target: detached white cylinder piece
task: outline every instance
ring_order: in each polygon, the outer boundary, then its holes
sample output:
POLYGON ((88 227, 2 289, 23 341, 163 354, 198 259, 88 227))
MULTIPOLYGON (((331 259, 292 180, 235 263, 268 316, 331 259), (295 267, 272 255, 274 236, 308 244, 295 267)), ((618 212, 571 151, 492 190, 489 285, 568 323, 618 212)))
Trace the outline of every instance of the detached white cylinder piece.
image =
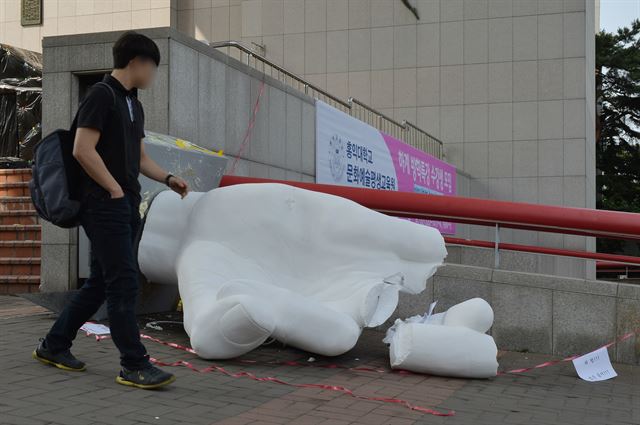
POLYGON ((487 378, 496 376, 498 365, 496 358, 497 354, 497 348, 491 336, 460 326, 445 326, 416 323, 404 323, 397 327, 390 348, 390 359, 392 368, 403 369, 417 372, 444 376, 474 378, 487 378))
POLYGON ((444 316, 442 324, 446 326, 461 326, 469 328, 482 333, 487 332, 492 326, 494 318, 494 314, 492 308, 484 299, 478 298, 474 298, 458 304, 449 308, 444 316))
POLYGON ((493 338, 485 333, 491 328, 494 316, 491 306, 482 298, 474 298, 453 306, 443 313, 436 314, 423 321, 420 316, 415 316, 403 321, 398 319, 388 331, 384 342, 390 343, 390 360, 392 368, 436 375, 471 378, 485 378, 496 376, 498 367, 497 356, 497 348, 493 338))
POLYGON ((137 256, 141 270, 150 281, 163 284, 178 284, 183 303, 185 329, 197 354, 204 358, 221 359, 239 356, 259 346, 269 337, 314 353, 331 356, 343 354, 354 346, 363 328, 381 325, 396 309, 399 291, 417 293, 424 291, 427 279, 433 275, 446 256, 444 240, 436 229, 376 212, 344 198, 276 183, 230 185, 204 193, 190 193, 183 201, 175 192, 161 192, 150 205, 137 256))

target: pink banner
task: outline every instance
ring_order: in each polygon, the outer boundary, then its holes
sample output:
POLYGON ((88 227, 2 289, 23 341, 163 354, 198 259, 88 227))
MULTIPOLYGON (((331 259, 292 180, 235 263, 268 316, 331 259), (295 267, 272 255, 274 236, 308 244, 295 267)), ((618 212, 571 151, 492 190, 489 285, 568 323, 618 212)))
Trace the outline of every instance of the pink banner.
MULTIPOLYGON (((381 133, 386 143, 394 164, 399 191, 441 195, 456 195, 456 171, 455 167, 386 134, 381 133)), ((444 234, 455 234, 455 223, 421 219, 409 219, 412 221, 434 227, 444 234)))

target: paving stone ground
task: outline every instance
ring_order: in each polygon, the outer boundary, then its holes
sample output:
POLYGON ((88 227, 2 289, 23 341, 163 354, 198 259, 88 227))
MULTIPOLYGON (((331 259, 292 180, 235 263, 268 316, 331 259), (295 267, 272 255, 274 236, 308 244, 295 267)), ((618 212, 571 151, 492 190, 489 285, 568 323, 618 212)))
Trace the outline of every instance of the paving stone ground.
MULTIPOLYGON (((242 358, 256 363, 242 363, 238 361, 207 362, 187 353, 149 341, 145 343, 151 355, 165 362, 187 360, 200 369, 215 364, 233 373, 245 371, 260 377, 275 377, 294 384, 322 384, 346 387, 361 395, 404 399, 413 404, 442 411, 455 410, 455 417, 438 417, 410 410, 398 405, 359 399, 333 391, 295 387, 226 376, 219 372, 199 373, 180 366, 171 368, 178 378, 174 385, 164 390, 144 391, 117 385, 114 380, 118 370, 118 354, 111 341, 79 335, 73 349, 75 355, 88 363, 87 372, 66 372, 40 364, 31 359, 31 353, 38 340, 52 324, 55 315, 18 297, 0 296, 0 359, 3 367, 0 373, 0 424, 51 425, 218 424, 279 424, 283 423, 336 425, 345 424, 448 424, 524 424, 539 425, 562 424, 599 425, 640 424, 640 366, 614 365, 619 376, 609 381, 590 383, 578 379, 572 365, 567 363, 520 375, 507 375, 488 380, 470 380, 390 373, 360 372, 339 368, 309 367, 331 364, 388 368, 387 351, 378 332, 366 331, 355 349, 342 357, 330 359, 317 358, 313 363, 307 362, 309 354, 274 343, 260 348, 242 358), (287 366, 272 363, 298 359, 306 366, 287 366)), ((538 364, 553 357, 507 352, 500 355, 501 370, 538 364)), ((188 339, 179 325, 166 324, 162 331, 146 329, 142 332, 166 341, 188 344, 188 339)), ((140 317, 141 326, 152 320, 175 320, 175 316, 140 317)))

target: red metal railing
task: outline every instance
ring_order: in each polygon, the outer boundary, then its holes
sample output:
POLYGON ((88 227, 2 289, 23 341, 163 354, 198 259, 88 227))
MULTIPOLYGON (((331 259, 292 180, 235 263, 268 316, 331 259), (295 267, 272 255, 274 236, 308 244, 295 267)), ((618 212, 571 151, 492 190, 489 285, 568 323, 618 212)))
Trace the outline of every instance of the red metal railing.
POLYGON ((599 275, 606 276, 626 276, 627 278, 632 277, 640 277, 640 265, 631 264, 627 263, 622 263, 614 261, 596 261, 596 269, 599 275))
MULTIPOLYGON (((397 217, 431 219, 478 225, 557 233, 621 239, 640 240, 640 214, 603 210, 491 200, 456 196, 444 196, 360 188, 353 187, 224 175, 219 187, 249 183, 279 183, 343 197, 351 200, 371 209, 397 217)), ((640 265, 640 257, 506 243, 499 242, 496 230, 496 241, 482 241, 448 237, 444 238, 447 243, 461 245, 491 248, 495 249, 497 262, 499 249, 581 258, 626 264, 640 265)))

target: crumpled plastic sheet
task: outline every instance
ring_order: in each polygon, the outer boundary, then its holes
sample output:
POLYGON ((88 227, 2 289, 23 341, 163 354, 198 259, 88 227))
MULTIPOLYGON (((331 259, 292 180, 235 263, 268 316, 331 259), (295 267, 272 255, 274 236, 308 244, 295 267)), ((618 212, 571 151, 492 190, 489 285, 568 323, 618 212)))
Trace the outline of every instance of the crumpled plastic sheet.
POLYGON ((16 94, 8 90, 4 90, 0 87, 0 117, 2 117, 0 120, 0 157, 16 157, 18 156, 17 129, 17 113, 16 94))
POLYGON ((42 136, 41 118, 42 116, 42 95, 41 91, 25 91, 18 92, 17 99, 17 122, 18 126, 17 130, 19 147, 18 150, 20 159, 29 160, 33 158, 33 150, 36 144, 41 140, 42 136))
POLYGON ((38 53, 16 48, 8 45, 0 44, 0 115, 2 119, 0 123, 0 162, 10 164, 18 165, 32 159, 34 146, 42 139, 41 121, 42 113, 41 109, 42 101, 42 56, 38 53))
POLYGON ((13 78, 26 79, 32 77, 42 77, 42 55, 38 53, 18 48, 4 44, 0 44, 0 79, 9 78, 13 78))

